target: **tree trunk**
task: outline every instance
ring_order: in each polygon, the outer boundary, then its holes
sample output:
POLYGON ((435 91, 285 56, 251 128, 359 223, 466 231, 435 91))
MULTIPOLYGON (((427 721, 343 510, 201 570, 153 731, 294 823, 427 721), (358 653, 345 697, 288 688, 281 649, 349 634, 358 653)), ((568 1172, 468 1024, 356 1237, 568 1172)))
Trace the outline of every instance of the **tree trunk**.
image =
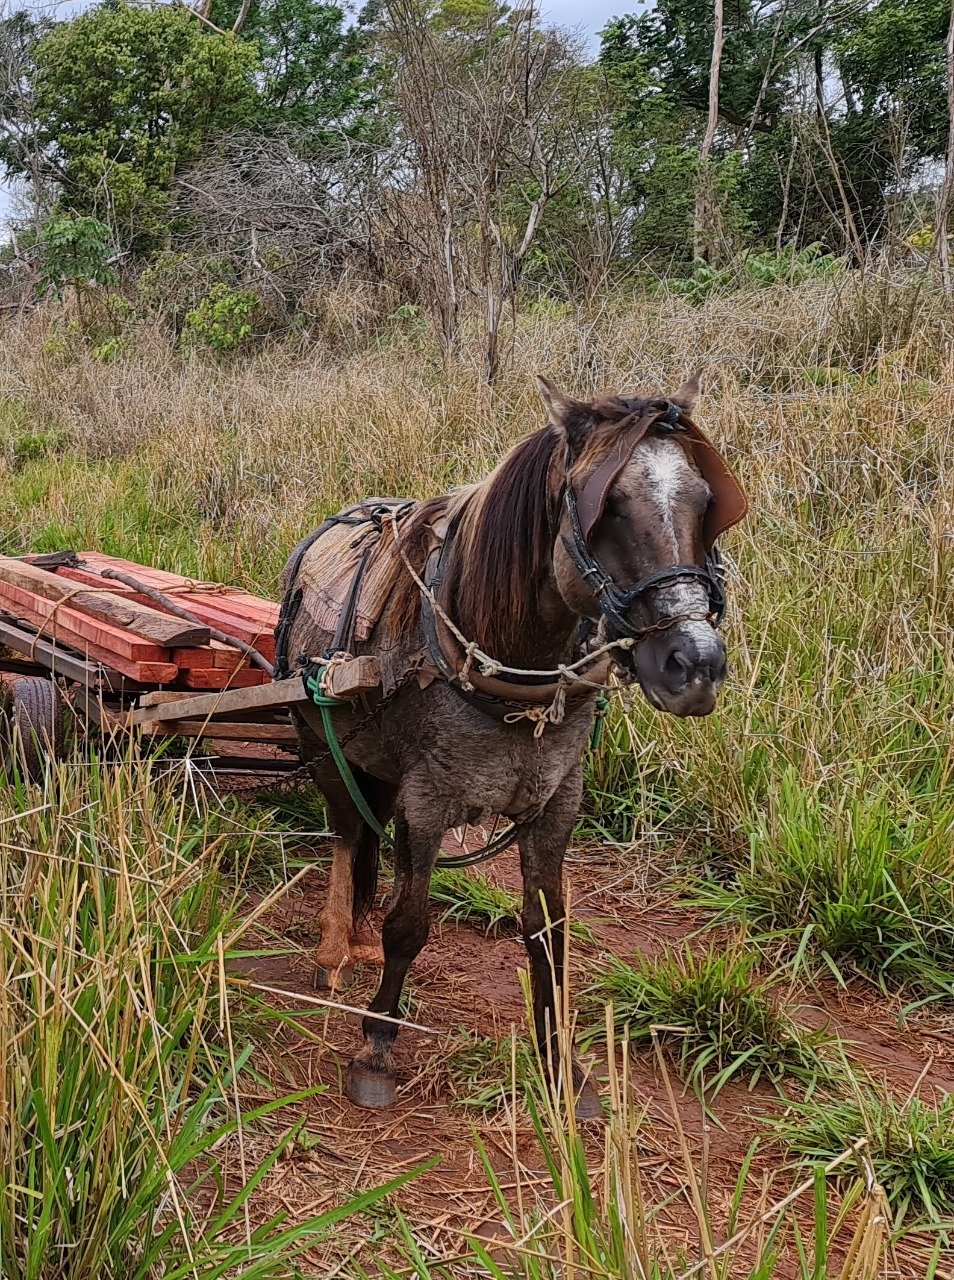
POLYGON ((714 0, 714 25, 712 55, 710 64, 708 116, 706 129, 700 149, 696 189, 693 237, 693 251, 696 258, 709 258, 711 254, 711 244, 715 228, 715 202, 714 189, 710 167, 710 158, 719 118, 719 89, 721 64, 724 42, 724 25, 723 0, 714 0))
POLYGON ((949 24, 946 51, 946 77, 948 116, 948 137, 943 184, 939 193, 936 236, 938 248, 942 285, 946 293, 954 292, 954 281, 952 277, 949 237, 949 224, 951 211, 954 204, 954 4, 953 2, 949 24))

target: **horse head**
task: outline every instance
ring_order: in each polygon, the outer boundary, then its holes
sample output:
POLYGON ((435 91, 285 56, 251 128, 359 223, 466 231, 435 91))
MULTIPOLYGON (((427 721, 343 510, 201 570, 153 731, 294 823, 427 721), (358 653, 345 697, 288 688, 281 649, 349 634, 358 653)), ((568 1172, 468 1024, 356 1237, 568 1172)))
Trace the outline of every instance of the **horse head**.
POLYGON ((610 395, 588 403, 569 398, 546 378, 537 379, 551 423, 564 440, 562 496, 553 553, 553 571, 560 594, 574 613, 599 621, 602 636, 629 645, 623 665, 656 709, 680 716, 703 716, 713 711, 726 673, 726 649, 717 627, 725 604, 714 546, 717 535, 744 516, 745 496, 718 452, 689 416, 699 391, 696 378, 668 398, 626 398, 610 395))

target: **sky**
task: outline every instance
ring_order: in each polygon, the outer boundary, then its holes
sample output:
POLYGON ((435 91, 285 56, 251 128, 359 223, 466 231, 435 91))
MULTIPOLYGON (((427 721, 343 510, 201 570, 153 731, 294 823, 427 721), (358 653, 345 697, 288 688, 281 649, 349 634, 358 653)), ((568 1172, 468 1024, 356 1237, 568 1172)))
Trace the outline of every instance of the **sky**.
MULTIPOLYGON (((560 25, 577 29, 584 35, 595 50, 596 35, 609 18, 619 13, 632 12, 637 6, 630 0, 559 0, 550 0, 543 7, 544 14, 551 21, 560 25)), ((0 237, 3 231, 10 209, 10 194, 0 179, 0 237)), ((87 7, 81 0, 77 3, 56 4, 42 7, 54 9, 62 16, 71 10, 87 7)))

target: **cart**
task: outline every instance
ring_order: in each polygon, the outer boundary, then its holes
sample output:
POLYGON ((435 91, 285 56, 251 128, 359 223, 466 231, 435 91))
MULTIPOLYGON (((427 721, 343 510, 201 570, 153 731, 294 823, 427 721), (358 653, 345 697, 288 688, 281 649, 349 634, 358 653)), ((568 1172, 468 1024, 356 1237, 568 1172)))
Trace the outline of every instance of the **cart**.
POLYGON ((297 734, 289 714, 290 708, 310 700, 300 675, 247 687, 217 689, 206 692, 164 687, 130 677, 104 661, 82 655, 17 615, 7 601, 0 601, 0 698, 10 740, 15 744, 21 767, 34 779, 42 776, 45 758, 63 759, 69 746, 71 718, 109 740, 133 733, 146 744, 164 745, 163 758, 173 759, 188 754, 196 766, 215 775, 285 775, 300 768, 297 734), (169 748, 172 739, 183 748, 178 754, 169 748))

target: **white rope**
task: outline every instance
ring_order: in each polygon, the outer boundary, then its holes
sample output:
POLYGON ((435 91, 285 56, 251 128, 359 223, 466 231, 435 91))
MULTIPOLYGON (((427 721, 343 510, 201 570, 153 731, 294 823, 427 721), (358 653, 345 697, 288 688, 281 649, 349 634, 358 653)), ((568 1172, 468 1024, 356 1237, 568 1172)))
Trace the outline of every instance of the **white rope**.
MULTIPOLYGON (((637 637, 625 637, 608 642, 570 664, 562 664, 554 669, 525 669, 510 667, 482 651, 475 641, 468 640, 440 605, 433 592, 420 577, 403 548, 395 514, 392 510, 390 517, 393 528, 395 546, 410 575, 437 615, 461 645, 466 655, 465 662, 459 676, 464 687, 471 687, 466 678, 475 660, 483 676, 491 677, 501 674, 556 679, 584 684, 599 690, 605 688, 605 684, 597 684, 577 674, 578 670, 592 664, 596 659, 613 650, 631 649, 637 641, 637 637)), ((559 723, 563 720, 562 705, 557 709, 555 698, 550 710, 560 715, 558 720, 551 717, 551 723, 559 723)))

